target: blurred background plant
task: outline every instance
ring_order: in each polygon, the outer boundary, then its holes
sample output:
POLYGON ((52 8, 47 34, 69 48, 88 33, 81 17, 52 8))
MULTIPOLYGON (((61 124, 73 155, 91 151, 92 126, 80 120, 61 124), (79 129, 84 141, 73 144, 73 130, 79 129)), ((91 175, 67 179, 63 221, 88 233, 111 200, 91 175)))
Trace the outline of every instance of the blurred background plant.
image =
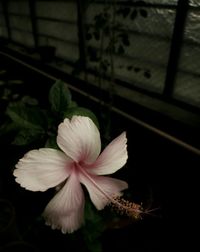
POLYGON ((102 1, 102 6, 93 17, 90 17, 91 21, 87 21, 86 14, 87 10, 97 1, 93 0, 88 0, 83 3, 79 3, 81 10, 82 21, 81 25, 82 29, 82 49, 83 55, 78 61, 72 73, 74 75, 80 74, 80 72, 84 71, 85 81, 88 82, 89 80, 88 76, 90 72, 96 76, 95 83, 96 81, 100 92, 99 96, 100 104, 106 100, 101 108, 101 119, 105 122, 103 125, 104 129, 103 130, 105 139, 110 140, 111 122, 111 109, 114 104, 115 90, 115 83, 117 78, 115 73, 122 70, 122 69, 128 72, 133 72, 136 74, 143 72, 144 77, 148 79, 151 78, 151 69, 143 69, 136 65, 121 62, 117 59, 118 57, 126 54, 126 49, 131 46, 130 32, 131 28, 127 24, 131 25, 139 16, 145 19, 148 17, 148 12, 144 7, 146 3, 143 1, 134 1, 134 5, 121 5, 117 4, 116 0, 112 1, 106 0, 102 1), (106 91, 106 98, 104 93, 102 90, 106 91))

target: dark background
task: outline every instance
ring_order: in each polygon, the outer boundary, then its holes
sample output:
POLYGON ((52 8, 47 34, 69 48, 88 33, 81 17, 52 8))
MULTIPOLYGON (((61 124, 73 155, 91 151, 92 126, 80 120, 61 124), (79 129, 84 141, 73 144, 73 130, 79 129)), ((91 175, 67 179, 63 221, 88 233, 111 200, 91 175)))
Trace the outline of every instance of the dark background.
MULTIPOLYGON (((182 249, 187 243, 193 245, 193 241, 190 239, 195 219, 195 214, 197 207, 197 196, 198 182, 196 181, 199 164, 199 155, 176 144, 116 113, 111 112, 111 138, 115 137, 123 131, 127 131, 129 159, 126 166, 115 175, 129 182, 130 191, 138 203, 143 202, 143 204, 151 208, 158 207, 159 211, 152 213, 156 216, 144 216, 143 220, 125 226, 119 229, 114 229, 108 230, 101 236, 104 251, 123 249, 127 251, 168 251, 175 248, 182 249)), ((12 204, 15 210, 16 216, 16 223, 18 231, 25 241, 33 245, 40 250, 53 248, 57 249, 61 249, 69 247, 78 251, 81 240, 80 237, 78 245, 70 240, 66 242, 67 238, 58 231, 53 231, 41 221, 37 224, 33 224, 32 221, 39 216, 50 198, 51 192, 41 193, 37 193, 23 190, 15 182, 12 173, 14 166, 20 157, 27 151, 27 147, 18 147, 10 145, 9 138, 1 136, 1 149, 0 158, 1 162, 0 177, 0 188, 1 198, 8 199, 12 204), (32 225, 27 233, 23 234, 27 227, 32 225)), ((17 63, 5 57, 1 57, 1 65, 8 70, 7 78, 24 79, 24 86, 20 92, 30 94, 37 97, 45 107, 48 103, 48 90, 54 82, 32 70, 28 69, 17 63), (42 83, 44 88, 40 88, 42 83)), ((152 116, 154 122, 156 117, 163 128, 171 128, 174 134, 178 133, 187 139, 188 138, 196 144, 196 132, 190 128, 184 127, 166 118, 153 114, 152 116)), ((98 118, 100 112, 98 104, 89 100, 78 93, 71 91, 74 99, 84 106, 95 112, 98 118)), ((137 107, 135 109, 141 117, 149 119, 151 111, 146 111, 137 107)), ((7 238, 10 243, 14 238, 8 234, 7 238)), ((65 76, 66 80, 74 82, 67 76, 65 76)))
MULTIPOLYGON (((159 251, 180 251, 188 247, 188 251, 193 251, 198 239, 195 229, 198 217, 199 181, 198 170, 200 163, 200 118, 198 98, 199 86, 192 83, 199 78, 198 55, 199 46, 198 39, 194 42, 187 30, 193 23, 192 17, 199 12, 199 6, 191 1, 175 1, 171 4, 167 3, 151 3, 151 1, 130 1, 124 7, 130 6, 136 8, 138 14, 143 10, 141 17, 144 24, 148 23, 148 17, 153 18, 154 9, 165 16, 165 10, 173 14, 174 19, 168 37, 162 34, 147 34, 143 31, 133 35, 140 37, 162 39, 169 42, 168 58, 161 64, 157 60, 159 51, 151 51, 151 44, 145 43, 148 50, 143 51, 138 60, 146 64, 144 56, 151 55, 152 70, 155 64, 159 69, 158 73, 163 67, 166 74, 163 85, 163 90, 155 91, 150 84, 156 74, 153 70, 149 72, 144 69, 144 83, 138 81, 137 76, 132 81, 121 78, 116 79, 116 89, 127 88, 126 95, 113 94, 111 111, 103 102, 110 103, 111 97, 105 89, 100 89, 95 83, 89 83, 71 72, 59 69, 60 62, 72 69, 80 68, 95 76, 95 73, 84 65, 83 31, 82 22, 84 18, 81 12, 81 1, 77 1, 77 7, 79 11, 77 22, 79 59, 78 64, 70 59, 71 54, 62 58, 50 51, 45 52, 38 42, 39 37, 45 37, 49 39, 61 39, 50 36, 51 30, 46 35, 37 30, 36 22, 58 22, 50 17, 36 17, 33 8, 35 1, 29 0, 29 6, 31 10, 29 18, 31 20, 34 45, 28 46, 25 42, 25 38, 30 31, 23 31, 22 27, 16 27, 9 22, 15 15, 22 19, 26 14, 14 13, 9 13, 9 1, 0 1, 3 5, 0 15, 5 16, 5 26, 8 32, 8 37, 0 37, 0 70, 6 70, 6 74, 0 76, 0 81, 21 80, 24 84, 12 88, 21 96, 29 95, 38 99, 42 107, 48 108, 48 92, 56 79, 61 79, 68 84, 74 100, 80 105, 93 111, 99 120, 102 139, 105 144, 117 136, 123 131, 127 132, 129 157, 126 166, 114 175, 129 182, 129 191, 135 202, 143 204, 145 208, 159 208, 154 212, 143 216, 142 220, 135 222, 128 221, 124 216, 119 224, 120 228, 110 227, 98 239, 102 242, 103 251, 159 251), (109 138, 105 134, 105 114, 109 115, 110 126, 109 138), (17 41, 13 35, 16 31, 24 35, 24 43, 17 41), (182 85, 183 97, 174 95, 177 85, 182 85), (129 92, 134 91, 134 95, 128 100, 129 92), (180 76, 188 76, 182 83, 180 76), (149 79, 149 86, 144 84, 149 79)), ((43 220, 39 217, 53 194, 52 190, 42 193, 31 192, 23 189, 14 181, 13 170, 16 163, 29 149, 43 147, 39 145, 21 147, 12 145, 12 135, 0 135, 0 198, 8 203, 0 201, 2 214, 0 218, 0 224, 8 217, 12 208, 11 222, 6 229, 0 229, 0 251, 42 251, 47 250, 88 251, 87 247, 80 231, 71 236, 64 235, 59 231, 54 231, 45 225, 43 220), (7 203, 11 207, 3 208, 7 203)), ((0 124, 4 123, 7 101, 0 99, 0 124)), ((159 15, 155 15, 155 20, 160 24, 159 15)), ((67 46, 73 42, 63 39, 67 46)), ((136 55, 129 55, 133 63, 136 55)), ((65 22, 68 26, 68 21, 59 20, 60 24, 65 22)), ((198 29, 194 33, 196 37, 199 33, 198 29)), ((1 95, 4 87, 0 86, 1 95)))

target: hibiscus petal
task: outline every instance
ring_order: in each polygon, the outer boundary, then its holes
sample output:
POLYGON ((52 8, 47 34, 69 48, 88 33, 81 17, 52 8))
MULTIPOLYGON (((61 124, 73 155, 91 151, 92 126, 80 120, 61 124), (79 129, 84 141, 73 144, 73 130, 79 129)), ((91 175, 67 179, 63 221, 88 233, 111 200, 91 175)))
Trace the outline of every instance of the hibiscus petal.
POLYGON ((64 186, 54 197, 45 208, 43 215, 46 221, 46 224, 51 226, 53 230, 54 229, 60 229, 64 233, 72 233, 80 227, 83 222, 84 212, 84 202, 85 204, 84 194, 79 181, 76 174, 72 173, 68 179, 64 186))
POLYGON ((89 193, 91 200, 98 210, 100 210, 104 208, 110 201, 110 199, 116 196, 121 196, 121 191, 128 188, 128 184, 124 181, 118 179, 102 176, 97 176, 89 174, 86 175, 85 171, 84 173, 80 174, 79 177, 80 182, 85 185, 89 193))
POLYGON ((100 152, 101 146, 100 136, 99 131, 91 119, 87 117, 79 116, 73 116, 71 120, 66 118, 63 123, 60 124, 58 130, 57 143, 60 148, 70 157, 76 162, 80 162, 91 163, 95 161, 100 152))
POLYGON ((104 175, 111 174, 115 172, 122 167, 123 167, 126 162, 128 157, 127 150, 127 141, 126 134, 124 131, 121 135, 116 138, 108 145, 97 159, 96 162, 89 167, 88 171, 94 174, 99 175, 104 175))
POLYGON ((38 150, 33 150, 24 155, 24 157, 16 164, 16 168, 13 173, 16 178, 16 182, 17 182, 23 187, 29 190, 34 191, 44 191, 52 187, 56 186, 66 179, 69 175, 71 171, 71 166, 72 160, 67 157, 64 153, 58 150, 47 148, 42 148, 38 150))

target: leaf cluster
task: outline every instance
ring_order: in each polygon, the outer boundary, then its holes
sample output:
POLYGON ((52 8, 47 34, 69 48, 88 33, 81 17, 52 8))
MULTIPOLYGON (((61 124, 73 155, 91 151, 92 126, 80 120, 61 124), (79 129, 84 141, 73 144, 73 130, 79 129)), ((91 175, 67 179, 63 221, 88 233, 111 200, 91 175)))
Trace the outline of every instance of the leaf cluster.
POLYGON ((35 98, 27 96, 23 96, 20 100, 15 101, 11 101, 6 108, 5 113, 6 118, 3 124, 0 125, 1 136, 6 135, 13 134, 12 144, 21 146, 25 146, 35 144, 43 145, 47 147, 57 148, 56 139, 57 132, 57 128, 58 124, 62 122, 66 117, 71 119, 73 115, 78 115, 87 116, 91 118, 97 126, 99 126, 98 121, 96 117, 93 112, 88 109, 79 106, 76 102, 72 100, 72 96, 70 91, 67 86, 67 84, 60 80, 57 80, 52 86, 49 92, 49 104, 48 108, 42 108, 39 103, 35 98))

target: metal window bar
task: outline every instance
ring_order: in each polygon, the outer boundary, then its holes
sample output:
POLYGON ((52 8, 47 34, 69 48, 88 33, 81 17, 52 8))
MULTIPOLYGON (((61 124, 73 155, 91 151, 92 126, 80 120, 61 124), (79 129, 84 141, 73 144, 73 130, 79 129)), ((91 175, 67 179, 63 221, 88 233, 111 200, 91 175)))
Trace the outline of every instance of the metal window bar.
POLYGON ((35 2, 34 0, 29 0, 29 4, 30 16, 32 28, 33 37, 34 41, 34 47, 37 48, 38 48, 38 39, 37 32, 38 34, 36 22, 36 17, 35 2))
POLYGON ((11 40, 11 31, 9 18, 8 9, 8 2, 6 0, 2 0, 2 6, 5 17, 5 19, 7 30, 8 36, 8 40, 11 40))
MULTIPOLYGON (((176 17, 173 34, 171 42, 171 48, 167 68, 165 81, 163 94, 165 98, 171 98, 172 93, 173 91, 174 83, 176 76, 179 58, 181 51, 181 47, 185 25, 185 21, 186 19, 189 6, 189 0, 179 0, 177 5, 175 4, 160 4, 146 3, 142 1, 131 2, 129 1, 116 1, 116 4, 127 6, 135 6, 149 8, 176 9, 176 17)), ((79 37, 79 49, 80 61, 84 67, 84 60, 86 52, 85 51, 84 38, 83 15, 84 1, 78 0, 76 2, 79 15, 78 22, 77 22, 79 37)), ((30 13, 31 17, 33 35, 34 39, 35 46, 38 47, 38 36, 39 36, 36 23, 35 2, 34 0, 29 0, 30 13)), ((8 39, 11 40, 11 29, 9 20, 8 5, 8 1, 4 0, 1 0, 3 7, 3 11, 5 15, 6 25, 8 33, 8 39)), ((104 3, 104 1, 94 1, 100 3, 104 3)), ((141 89, 140 92, 147 92, 141 89)), ((128 86, 130 88, 134 88, 129 85, 128 86)), ((151 92, 148 94, 151 95, 151 92)))
MULTIPOLYGON (((153 132, 166 139, 193 153, 197 155, 200 155, 200 149, 197 148, 183 141, 178 138, 163 131, 153 126, 152 125, 141 120, 136 117, 132 116, 121 110, 116 107, 112 107, 112 111, 123 116, 131 121, 152 132, 153 132)), ((56 77, 39 69, 28 64, 4 52, 0 51, 0 55, 1 54, 22 65, 37 72, 38 73, 54 81, 58 80, 57 79, 56 77)), ((74 91, 77 92, 82 95, 87 97, 87 98, 99 103, 99 99, 91 95, 72 85, 68 84, 69 88, 74 91)))
POLYGON ((173 34, 171 44, 171 48, 169 58, 166 75, 164 91, 163 93, 165 97, 169 98, 172 94, 175 80, 179 61, 179 59, 181 51, 181 46, 182 44, 186 20, 189 6, 189 0, 179 0, 176 13, 176 17, 175 21, 173 34))

